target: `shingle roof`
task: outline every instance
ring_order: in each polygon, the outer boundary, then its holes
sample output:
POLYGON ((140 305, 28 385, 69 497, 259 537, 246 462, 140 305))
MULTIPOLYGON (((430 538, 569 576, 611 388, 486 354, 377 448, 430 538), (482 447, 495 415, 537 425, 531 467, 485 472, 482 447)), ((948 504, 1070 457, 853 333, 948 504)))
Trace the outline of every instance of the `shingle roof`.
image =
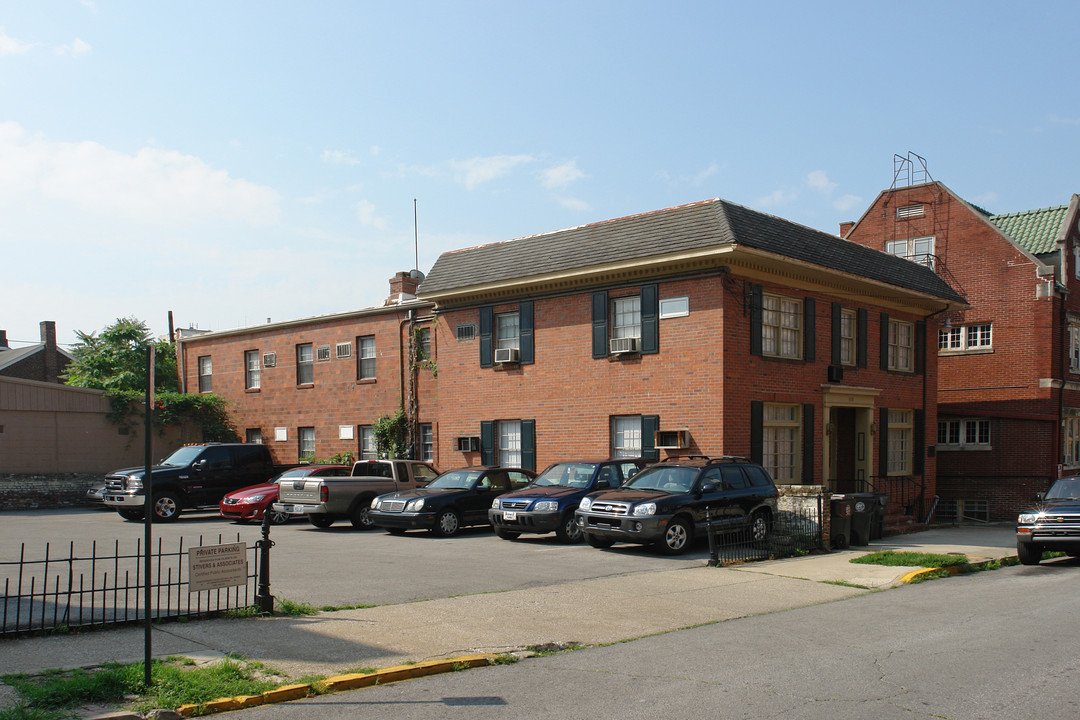
POLYGON ((44 343, 38 344, 16 349, 9 349, 0 351, 0 369, 4 369, 39 352, 43 351, 45 347, 44 343))
POLYGON ((961 296, 929 268, 831 235, 720 199, 715 199, 484 246, 448 252, 440 256, 419 288, 419 296, 478 285, 516 280, 615 262, 732 244, 741 245, 841 272, 858 275, 887 284, 955 302, 964 302, 961 296))
POLYGON ((1025 250, 1036 255, 1052 252, 1056 249, 1058 235, 1068 209, 1067 205, 993 216, 988 219, 1025 250))

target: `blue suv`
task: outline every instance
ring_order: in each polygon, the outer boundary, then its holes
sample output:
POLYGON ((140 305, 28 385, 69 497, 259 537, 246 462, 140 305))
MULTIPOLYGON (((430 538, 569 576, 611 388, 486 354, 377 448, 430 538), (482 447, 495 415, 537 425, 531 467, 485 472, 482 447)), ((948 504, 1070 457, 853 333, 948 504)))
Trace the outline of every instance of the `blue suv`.
POLYGON ((652 462, 644 458, 609 458, 600 460, 589 460, 562 462, 551 465, 526 487, 496 498, 488 512, 489 520, 499 538, 515 541, 523 533, 555 533, 559 540, 565 543, 576 543, 582 539, 581 527, 575 522, 575 512, 581 499, 590 492, 618 487, 652 462))

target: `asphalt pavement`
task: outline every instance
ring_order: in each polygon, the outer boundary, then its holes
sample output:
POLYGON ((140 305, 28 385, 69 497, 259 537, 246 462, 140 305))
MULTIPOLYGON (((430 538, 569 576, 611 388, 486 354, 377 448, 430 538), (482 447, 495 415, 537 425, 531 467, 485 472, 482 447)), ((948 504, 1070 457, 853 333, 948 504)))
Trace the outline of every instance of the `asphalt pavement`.
MULTIPOLYGON (((965 554, 973 563, 1015 556, 1015 533, 1011 524, 939 528, 872 541, 870 545, 829 553, 718 568, 702 566, 590 579, 534 588, 444 598, 295 617, 279 616, 237 620, 217 619, 155 625, 152 632, 153 657, 180 655, 208 663, 231 653, 262 663, 291 678, 313 675, 330 676, 363 668, 382 668, 469 655, 520 652, 543 645, 600 645, 711 623, 831 602, 904 584, 919 568, 852 564, 850 560, 868 552, 886 550, 965 554)), ((139 626, 92 632, 0 640, 0 674, 92 667, 109 661, 126 662, 144 659, 144 629, 139 626)))

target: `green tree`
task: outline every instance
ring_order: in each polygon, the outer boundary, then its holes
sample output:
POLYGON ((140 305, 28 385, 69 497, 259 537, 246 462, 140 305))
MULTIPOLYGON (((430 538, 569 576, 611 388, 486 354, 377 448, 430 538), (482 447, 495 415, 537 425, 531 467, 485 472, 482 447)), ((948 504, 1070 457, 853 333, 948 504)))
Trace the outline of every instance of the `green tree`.
POLYGON ((153 346, 155 354, 155 388, 160 391, 178 391, 176 356, 173 345, 167 340, 153 338, 146 323, 133 317, 118 319, 99 333, 76 331, 78 341, 71 349, 73 360, 67 367, 65 378, 67 385, 117 392, 130 392, 145 390, 146 346, 153 346))

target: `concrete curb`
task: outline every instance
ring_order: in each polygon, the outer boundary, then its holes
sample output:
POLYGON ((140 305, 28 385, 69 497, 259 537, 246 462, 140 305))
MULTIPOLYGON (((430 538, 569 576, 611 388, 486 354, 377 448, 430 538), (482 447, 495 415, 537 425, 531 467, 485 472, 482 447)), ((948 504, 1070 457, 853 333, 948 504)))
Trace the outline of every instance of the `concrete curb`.
MULTIPOLYGON (((899 578, 898 582, 905 584, 909 584, 913 580, 925 574, 944 569, 952 576, 956 576, 965 572, 963 565, 954 565, 941 568, 923 568, 908 573, 899 578)), ((966 567, 981 569, 995 562, 1004 564, 1016 560, 1016 556, 1007 556, 999 559, 988 559, 965 563, 966 567)))

